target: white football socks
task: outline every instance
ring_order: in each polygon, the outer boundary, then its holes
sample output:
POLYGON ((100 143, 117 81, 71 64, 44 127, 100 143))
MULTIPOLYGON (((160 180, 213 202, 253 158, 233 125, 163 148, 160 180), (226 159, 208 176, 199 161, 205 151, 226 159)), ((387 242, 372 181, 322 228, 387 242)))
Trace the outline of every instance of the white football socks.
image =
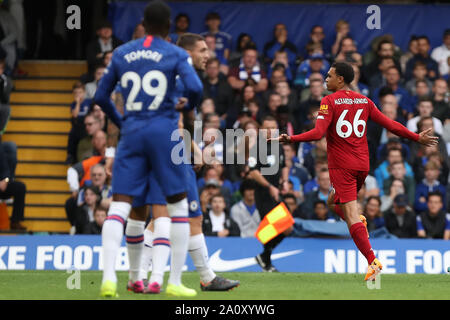
POLYGON ((208 261, 209 257, 208 256, 208 252, 205 240, 203 233, 191 236, 190 237, 188 250, 194 265, 200 276, 200 280, 205 284, 213 280, 217 276, 210 267, 208 261))
POLYGON ((145 221, 141 221, 132 219, 128 219, 126 228, 125 232, 126 240, 126 244, 128 253, 129 263, 129 277, 132 282, 135 282, 143 279, 139 277, 140 275, 142 257, 142 253, 144 245, 144 235, 145 221))
POLYGON ((108 213, 108 216, 103 225, 102 230, 103 268, 103 282, 109 280, 113 282, 117 282, 117 279, 115 271, 116 259, 119 248, 120 248, 124 232, 124 224, 131 210, 131 204, 124 202, 119 202, 113 201, 110 206, 108 213))
POLYGON ((172 249, 171 252, 171 269, 168 282, 177 286, 181 284, 182 269, 186 260, 190 232, 190 228, 188 214, 188 204, 186 198, 176 203, 166 205, 171 219, 171 229, 170 236, 172 249))
POLYGON ((169 241, 171 230, 171 219, 167 217, 160 217, 154 220, 153 244, 152 255, 152 265, 153 263, 152 271, 149 283, 157 282, 161 287, 163 283, 164 270, 167 264, 169 256, 171 249, 171 240, 169 241))
POLYGON ((152 264, 153 239, 153 232, 150 230, 146 228, 144 232, 144 246, 142 254, 141 269, 141 273, 140 278, 143 279, 148 279, 148 273, 152 264))

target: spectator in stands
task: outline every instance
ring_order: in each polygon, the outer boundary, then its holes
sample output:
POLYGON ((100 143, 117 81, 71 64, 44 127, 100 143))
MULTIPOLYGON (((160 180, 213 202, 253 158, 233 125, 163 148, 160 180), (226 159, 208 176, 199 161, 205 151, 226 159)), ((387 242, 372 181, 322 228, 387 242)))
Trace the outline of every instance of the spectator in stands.
POLYGON ((178 40, 179 36, 183 35, 183 34, 188 32, 190 24, 190 20, 188 15, 184 13, 179 13, 175 18, 174 25, 175 23, 175 28, 174 32, 169 34, 170 41, 174 44, 176 44, 178 40))
POLYGON ((405 79, 408 80, 412 78, 413 74, 413 68, 416 62, 416 61, 420 61, 424 62, 427 68, 427 77, 433 81, 439 77, 439 68, 438 64, 434 59, 429 56, 430 47, 430 43, 428 37, 423 35, 418 37, 418 53, 409 60, 406 65, 405 75, 405 79))
POLYGON ((418 115, 412 118, 407 122, 406 127, 410 130, 414 132, 418 132, 417 123, 422 119, 426 117, 430 117, 432 118, 434 130, 437 134, 442 135, 443 131, 443 126, 441 121, 437 118, 431 117, 434 108, 431 98, 421 98, 417 107, 418 111, 418 115))
POLYGON ((310 54, 307 48, 311 46, 312 45, 317 45, 321 48, 322 52, 325 56, 329 55, 330 51, 330 48, 325 48, 324 42, 325 36, 324 30, 322 26, 318 25, 314 25, 311 29, 310 32, 310 36, 308 42, 307 42, 304 54, 305 56, 309 56, 310 54))
POLYGON ((415 186, 414 177, 406 175, 405 162, 401 161, 395 161, 388 166, 389 173, 389 177, 383 180, 383 194, 389 193, 391 185, 394 179, 397 179, 402 181, 405 188, 405 193, 408 197, 408 203, 412 206, 414 202, 415 192, 415 186))
POLYGON ((84 119, 85 128, 86 136, 79 141, 77 147, 77 162, 81 161, 92 156, 92 141, 93 137, 97 132, 102 130, 101 120, 94 115, 94 113, 88 113, 84 119))
POLYGON ((26 192, 26 188, 25 184, 15 179, 14 178, 14 168, 11 167, 10 161, 8 161, 8 156, 4 149, 4 145, 0 142, 0 199, 7 199, 14 198, 12 214, 10 220, 10 226, 11 230, 26 231, 26 227, 21 223, 24 219, 25 198, 26 192))
POLYGON ((320 139, 316 141, 311 142, 313 146, 313 147, 310 152, 305 155, 303 164, 306 169, 307 169, 310 175, 314 177, 317 173, 315 170, 315 162, 318 161, 327 159, 327 143, 326 138, 325 136, 320 139))
POLYGON ((289 211, 294 218, 306 219, 305 215, 303 214, 296 198, 293 194, 287 194, 283 196, 283 201, 286 205, 289 211))
POLYGON ((400 65, 394 56, 395 50, 395 46, 392 40, 392 37, 383 37, 383 35, 376 46, 376 51, 375 53, 376 57, 369 63, 367 65, 363 70, 364 78, 367 80, 369 80, 371 76, 377 72, 379 64, 383 58, 393 58, 395 66, 400 70, 401 66, 400 65))
POLYGON ((325 77, 329 69, 330 65, 323 54, 319 53, 314 53, 311 55, 299 65, 296 71, 296 75, 294 80, 294 84, 296 87, 303 88, 309 85, 308 80, 311 74, 315 72, 321 73, 320 74, 325 77))
POLYGON ((427 211, 422 213, 417 216, 417 233, 418 237, 423 238, 441 239, 448 240, 450 239, 450 215, 445 213, 443 210, 443 206, 442 195, 438 192, 432 192, 428 194, 427 203, 427 211))
POLYGON ((380 189, 378 185, 377 184, 375 177, 369 174, 368 174, 363 185, 364 189, 361 195, 363 200, 366 201, 371 196, 379 196, 380 194, 380 189))
POLYGON ((267 106, 265 109, 262 113, 262 117, 269 115, 275 118, 277 118, 277 112, 278 108, 282 105, 281 98, 281 97, 278 93, 274 92, 272 92, 269 96, 267 106))
POLYGON ((368 75, 369 77, 368 82, 369 88, 371 93, 373 93, 376 88, 378 88, 382 87, 386 85, 386 72, 388 68, 395 67, 395 63, 393 58, 391 57, 383 57, 385 58, 381 58, 379 64, 378 62, 378 67, 377 71, 372 74, 368 75))
POLYGON ((196 116, 196 120, 200 121, 204 121, 205 119, 205 115, 212 113, 215 113, 215 109, 216 111, 214 100, 211 98, 204 98, 202 102, 201 103, 200 107, 196 116))
POLYGON ((314 171, 312 175, 311 172, 308 173, 311 178, 305 183, 304 182, 304 186, 303 190, 305 194, 315 191, 319 189, 318 179, 319 173, 328 167, 328 163, 326 158, 323 157, 315 159, 314 164, 314 171))
POLYGON ((241 91, 246 84, 250 84, 254 86, 257 93, 267 90, 268 84, 267 76, 265 71, 262 65, 258 61, 258 53, 255 46, 247 46, 244 51, 242 58, 239 65, 235 67, 231 68, 228 74, 228 81, 232 88, 239 92, 241 91))
POLYGON ((256 182, 250 179, 246 179, 241 183, 240 188, 240 193, 242 197, 242 200, 233 205, 231 209, 231 218, 236 222, 239 227, 240 231, 240 235, 242 238, 249 237, 254 237, 256 231, 259 226, 261 219, 258 209, 256 208, 255 197, 255 191, 257 187, 256 182))
POLYGON ((84 228, 83 233, 86 234, 101 234, 103 224, 106 219, 107 215, 107 209, 101 206, 102 205, 97 205, 94 210, 94 221, 88 223, 84 228))
POLYGON ((421 183, 425 177, 424 171, 425 165, 429 162, 433 162, 437 165, 439 169, 439 173, 438 180, 442 185, 447 185, 448 181, 449 167, 447 159, 443 158, 439 151, 438 146, 430 146, 428 147, 424 146, 418 149, 414 156, 413 161, 413 169, 415 174, 415 178, 416 184, 421 183))
POLYGON ((237 39, 236 44, 236 49, 230 53, 229 62, 230 67, 236 66, 239 65, 239 62, 242 57, 243 52, 245 47, 246 47, 251 43, 253 42, 252 39, 251 35, 246 33, 240 33, 237 39))
POLYGON ((334 43, 332 46, 331 51, 332 56, 336 56, 339 52, 342 40, 350 34, 350 26, 348 22, 342 19, 338 20, 335 26, 336 36, 334 43))
POLYGON ((448 85, 446 81, 442 79, 436 79, 433 84, 432 89, 432 98, 433 110, 431 115, 439 119, 444 124, 446 120, 450 119, 450 93, 448 87, 448 85))
POLYGON ((113 35, 112 27, 111 23, 107 20, 101 20, 98 24, 96 30, 96 38, 89 42, 86 48, 86 55, 88 66, 89 73, 93 73, 95 65, 102 63, 103 53, 114 50, 117 47, 124 43, 113 35))
POLYGON ((305 194, 305 201, 302 203, 301 208, 303 215, 310 219, 312 218, 312 213, 314 209, 314 203, 318 200, 323 200, 326 202, 331 189, 331 187, 328 169, 325 168, 320 171, 317 179, 319 188, 315 191, 310 192, 305 194))
POLYGON ((81 234, 85 233, 86 228, 89 223, 94 221, 94 210, 98 203, 100 198, 99 191, 96 187, 92 186, 84 187, 83 198, 82 203, 76 208, 75 213, 75 224, 76 234, 81 234))
POLYGON ((19 28, 14 17, 6 10, 0 6, 0 47, 2 47, 6 54, 5 61, 6 69, 5 67, 6 74, 11 75, 15 67, 16 63, 16 50, 17 42, 19 35, 19 28))
POLYGON ((446 187, 440 183, 438 179, 440 172, 440 166, 436 162, 430 161, 425 164, 425 177, 421 183, 417 184, 415 194, 414 209, 416 213, 421 213, 427 210, 427 197, 430 192, 440 192, 442 196, 443 204, 443 210, 446 211, 446 187))
POLYGON ((233 101, 233 92, 226 78, 226 76, 219 71, 220 62, 217 58, 213 58, 208 60, 206 64, 205 75, 203 79, 204 98, 213 98, 215 107, 215 112, 219 114, 222 119, 226 118, 230 108, 232 107, 233 101))
POLYGON ((367 200, 363 211, 366 218, 368 231, 371 232, 377 229, 384 227, 385 223, 381 209, 381 199, 377 196, 370 196, 367 200))
POLYGON ((282 68, 287 81, 292 84, 294 70, 290 68, 292 64, 290 63, 289 58, 287 51, 281 50, 275 52, 274 57, 271 64, 269 65, 268 72, 268 77, 270 78, 273 71, 277 68, 282 68))
POLYGON ((220 188, 219 184, 212 181, 208 181, 208 183, 206 183, 204 188, 199 191, 200 195, 200 206, 204 217, 205 216, 207 215, 211 207, 211 201, 210 201, 213 195, 221 193, 220 192, 220 188))
POLYGON ((73 85, 73 89, 74 101, 71 105, 71 121, 72 125, 71 129, 69 133, 67 151, 68 153, 66 161, 67 164, 74 164, 77 160, 77 147, 79 142, 86 134, 84 123, 84 119, 87 114, 91 104, 93 100, 85 98, 85 86, 81 82, 77 82, 73 85))
POLYGON ((303 166, 296 155, 296 152, 294 144, 284 144, 283 147, 285 158, 285 164, 289 169, 289 175, 295 177, 300 181, 301 185, 304 185, 308 181, 310 177, 308 171, 303 166))
POLYGON ((405 87, 405 89, 409 92, 411 96, 415 96, 417 95, 416 90, 416 82, 420 80, 425 81, 426 84, 429 88, 431 90, 433 83, 426 77, 427 73, 427 69, 425 63, 421 61, 417 61, 414 66, 413 69, 413 78, 406 82, 405 87))
POLYGON ((225 237, 231 236, 240 237, 240 230, 238 224, 227 214, 225 210, 226 206, 224 197, 219 193, 211 196, 211 208, 208 214, 203 217, 203 227, 202 225, 203 232, 206 236, 210 236, 225 237))
POLYGON ((106 66, 102 64, 100 64, 95 67, 94 72, 94 81, 85 84, 85 98, 88 99, 93 99, 94 96, 97 88, 98 83, 103 75, 104 71, 106 70, 106 66))
MULTIPOLYGON (((92 137, 90 138, 91 142, 89 146, 87 144, 86 149, 82 149, 81 146, 77 149, 80 154, 79 162, 84 160, 93 156, 100 156, 104 154, 105 153, 106 145, 106 134, 103 130, 99 129, 101 130, 96 130, 92 133, 92 137)), ((95 126, 101 127, 100 126, 100 122, 97 118, 95 121, 96 121, 95 126)))
MULTIPOLYGON (((445 142, 439 134, 435 132, 434 126, 434 122, 432 117, 423 117, 417 124, 417 132, 421 132, 421 130, 426 130, 431 128, 430 134, 432 134, 435 136, 439 137, 439 140, 437 146, 438 150, 442 157, 449 165, 448 154, 446 144, 445 142)), ((419 153, 420 147, 419 147, 412 143, 411 148, 411 152, 414 156, 415 155, 419 153)))
POLYGON ((318 200, 314 202, 313 216, 312 214, 311 220, 315 220, 329 222, 334 222, 337 220, 334 216, 328 209, 326 201, 322 200, 318 200))
POLYGON ((359 93, 364 95, 365 96, 369 96, 370 90, 369 92, 369 88, 366 84, 359 82, 361 74, 360 73, 360 69, 357 64, 353 63, 352 65, 354 72, 354 79, 351 83, 350 86, 352 90, 359 93))
POLYGON ((410 149, 407 143, 403 143, 402 140, 390 132, 387 132, 388 141, 386 143, 380 144, 378 148, 377 149, 376 155, 377 163, 378 164, 382 162, 386 159, 388 151, 393 148, 396 148, 401 149, 402 153, 404 159, 409 162, 411 158, 410 151, 410 149))
POLYGON ((406 172, 406 176, 414 177, 414 175, 411 166, 407 162, 403 160, 404 158, 402 154, 402 150, 398 148, 392 148, 388 150, 386 160, 384 161, 375 169, 374 174, 377 181, 378 186, 380 186, 380 195, 384 195, 384 181, 389 178, 390 175, 389 168, 393 163, 398 162, 403 162, 406 172))
POLYGON ((408 203, 407 196, 403 194, 399 194, 393 199, 393 204, 388 210, 384 212, 385 225, 389 233, 393 234, 399 238, 417 238, 416 214, 409 208, 408 203))
POLYGON ((404 183, 404 181, 399 179, 393 179, 391 185, 389 189, 389 193, 384 193, 380 198, 382 203, 380 209, 383 212, 389 209, 392 205, 395 198, 400 194, 405 194, 405 190, 406 190, 404 183))
MULTIPOLYGON (((320 105, 321 101, 325 95, 325 90, 323 86, 323 82, 317 79, 310 82, 309 90, 310 94, 305 100, 300 102, 298 109, 293 112, 294 116, 302 127, 308 123, 307 115, 311 112, 311 110, 320 105)), ((307 89, 303 90, 304 91, 307 89)), ((302 94, 303 96, 303 91, 302 94)))
POLYGON ((293 114, 298 108, 298 98, 297 93, 295 90, 291 90, 291 88, 288 82, 286 81, 278 81, 275 86, 274 91, 280 95, 281 99, 281 104, 284 105, 288 106, 289 112, 289 113, 293 114))
POLYGON ((273 32, 273 39, 265 44, 263 50, 263 56, 265 65, 270 65, 275 57, 275 53, 278 51, 284 51, 287 53, 287 57, 290 64, 291 69, 292 69, 296 60, 297 54, 297 47, 293 43, 288 40, 288 31, 285 24, 281 23, 277 23, 274 27, 273 32))
POLYGON ((416 35, 412 35, 408 43, 408 51, 402 54, 399 61, 401 66, 402 74, 404 74, 406 70, 406 65, 409 60, 418 53, 418 42, 417 37, 416 35))
POLYGON ((362 55, 357 52, 357 48, 355 44, 355 41, 349 36, 345 36, 341 41, 338 53, 335 57, 334 61, 344 61, 349 63, 359 65, 357 66, 362 67, 362 55))
POLYGON ((145 28, 142 21, 136 25, 136 26, 133 32, 132 39, 133 40, 134 40, 145 37, 146 34, 145 29, 145 28))
POLYGON ((301 90, 300 97, 300 103, 301 103, 308 99, 310 96, 311 95, 310 86, 314 81, 319 81, 325 89, 324 82, 324 76, 318 72, 315 72, 311 74, 307 82, 306 81, 307 87, 303 88, 298 88, 301 90))
POLYGON ((417 80, 415 83, 414 92, 415 90, 415 95, 411 97, 412 99, 412 104, 414 107, 418 105, 418 102, 422 99, 429 98, 427 99, 431 98, 431 90, 428 86, 426 80, 417 80))
POLYGON ((224 178, 223 165, 219 164, 213 165, 211 164, 204 167, 204 171, 203 178, 199 178, 197 182, 198 188, 200 191, 210 185, 213 185, 219 188, 220 192, 223 196, 226 202, 228 209, 231 205, 231 195, 233 190, 233 186, 230 181, 224 178), (221 172, 217 171, 221 169, 221 172))
MULTIPOLYGON (((390 88, 397 99, 398 103, 401 108, 404 115, 411 114, 415 111, 415 107, 409 94, 407 90, 400 85, 400 71, 395 67, 389 67, 385 72, 386 86, 390 88)), ((379 104, 378 95, 379 97, 379 92, 381 88, 377 88, 372 91, 372 98, 373 102, 377 105, 379 104)))
POLYGON ((439 68, 439 71, 441 75, 445 75, 449 73, 449 70, 448 59, 450 56, 450 28, 444 31, 443 36, 443 44, 433 49, 431 53, 431 58, 435 60, 438 64, 439 68))
POLYGON ((215 36, 215 52, 217 59, 221 62, 221 66, 224 73, 227 74, 229 68, 222 68, 227 66, 227 61, 228 61, 232 45, 232 36, 229 34, 220 30, 221 19, 220 15, 216 12, 209 12, 206 16, 205 21, 208 31, 201 33, 202 36, 211 35, 215 36))

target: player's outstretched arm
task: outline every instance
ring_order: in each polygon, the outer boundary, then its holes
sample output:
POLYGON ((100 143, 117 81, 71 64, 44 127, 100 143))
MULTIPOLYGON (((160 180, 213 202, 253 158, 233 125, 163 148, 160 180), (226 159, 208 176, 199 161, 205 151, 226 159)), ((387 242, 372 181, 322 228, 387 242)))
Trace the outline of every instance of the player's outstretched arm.
POLYGON ((291 137, 289 135, 285 134, 281 134, 280 136, 271 138, 268 138, 267 141, 278 141, 282 143, 290 143, 291 141, 291 137))
POLYGON ((437 144, 439 140, 439 138, 435 136, 430 135, 432 128, 427 129, 419 133, 419 138, 417 142, 423 145, 428 146, 432 146, 437 144))

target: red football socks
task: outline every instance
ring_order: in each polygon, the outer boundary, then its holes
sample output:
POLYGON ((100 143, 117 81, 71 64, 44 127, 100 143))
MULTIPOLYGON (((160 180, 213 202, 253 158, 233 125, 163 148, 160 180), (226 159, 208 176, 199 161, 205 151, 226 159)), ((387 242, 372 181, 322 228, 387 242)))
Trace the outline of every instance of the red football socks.
POLYGON ((368 238, 367 237, 367 233, 366 228, 362 222, 359 222, 352 225, 349 230, 353 240, 361 253, 365 256, 369 264, 370 265, 376 257, 375 256, 368 238))

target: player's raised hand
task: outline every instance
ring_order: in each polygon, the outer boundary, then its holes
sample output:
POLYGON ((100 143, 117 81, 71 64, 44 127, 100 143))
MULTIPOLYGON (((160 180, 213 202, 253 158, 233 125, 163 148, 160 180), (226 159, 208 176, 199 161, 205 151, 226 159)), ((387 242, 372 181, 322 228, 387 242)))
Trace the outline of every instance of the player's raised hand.
POLYGON ((268 138, 267 141, 278 141, 282 143, 290 143, 291 141, 291 137, 289 135, 285 134, 281 134, 280 136, 273 138, 268 138))
POLYGON ((419 143, 426 146, 432 146, 437 144, 439 139, 439 138, 435 136, 431 136, 429 133, 431 132, 432 128, 427 129, 419 133, 419 138, 418 143, 419 143))

